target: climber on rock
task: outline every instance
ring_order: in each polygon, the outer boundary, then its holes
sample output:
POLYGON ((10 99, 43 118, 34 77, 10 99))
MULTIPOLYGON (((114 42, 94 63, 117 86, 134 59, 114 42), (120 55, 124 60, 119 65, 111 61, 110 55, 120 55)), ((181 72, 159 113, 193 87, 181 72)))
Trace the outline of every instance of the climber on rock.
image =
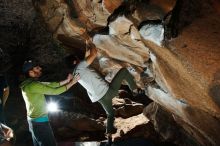
POLYGON ((120 88, 122 80, 126 80, 128 84, 130 89, 133 93, 138 94, 138 90, 139 91, 133 76, 132 76, 126 68, 123 68, 119 70, 112 80, 110 84, 100 76, 94 69, 90 67, 90 64, 92 64, 96 57, 97 53, 97 49, 91 40, 86 40, 86 45, 88 50, 88 48, 90 49, 86 52, 90 51, 89 55, 85 56, 84 60, 80 61, 77 56, 73 55, 70 55, 66 57, 66 64, 67 64, 69 68, 73 69, 73 74, 75 75, 79 74, 81 78, 77 81, 86 89, 91 101, 93 102, 97 102, 97 101, 101 104, 105 111, 107 115, 106 135, 110 138, 114 132, 115 134, 117 130, 114 126, 114 117, 115 115, 112 104, 112 98, 118 95, 118 91, 120 88))
POLYGON ((79 79, 79 75, 73 77, 70 73, 65 80, 58 82, 40 82, 39 79, 41 77, 42 73, 42 68, 37 64, 30 60, 31 61, 26 61, 23 65, 23 71, 26 77, 26 80, 22 82, 20 88, 21 86, 22 93, 26 106, 29 129, 32 135, 32 138, 34 146, 57 146, 56 141, 51 127, 49 123, 48 113, 46 105, 46 102, 45 95, 56 95, 60 94, 64 92, 74 85, 78 80, 79 79))

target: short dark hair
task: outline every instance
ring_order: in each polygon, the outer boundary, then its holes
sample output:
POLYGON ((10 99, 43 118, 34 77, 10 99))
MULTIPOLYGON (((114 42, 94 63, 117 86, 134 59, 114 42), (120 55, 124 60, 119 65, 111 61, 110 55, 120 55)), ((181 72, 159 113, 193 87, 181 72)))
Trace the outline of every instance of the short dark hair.
POLYGON ((65 57, 65 62, 68 68, 75 68, 75 64, 74 66, 73 62, 79 60, 79 59, 75 54, 71 54, 65 57))

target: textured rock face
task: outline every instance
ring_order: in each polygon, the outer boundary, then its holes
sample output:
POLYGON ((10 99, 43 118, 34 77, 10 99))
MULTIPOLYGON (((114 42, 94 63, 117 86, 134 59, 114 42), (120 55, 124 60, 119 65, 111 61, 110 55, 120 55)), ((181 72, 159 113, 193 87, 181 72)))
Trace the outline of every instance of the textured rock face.
POLYGON ((113 0, 111 1, 107 0, 103 0, 102 3, 103 8, 109 13, 110 13, 110 14, 114 12, 114 10, 120 6, 122 4, 123 0, 113 0))
MULTIPOLYGON (((7 41, 17 42, 16 39, 27 47, 34 45, 29 49, 24 49, 24 45, 20 45, 20 53, 24 52, 26 56, 30 56, 36 58, 44 65, 61 62, 65 53, 75 53, 81 57, 85 54, 85 40, 88 31, 94 43, 98 48, 98 56, 93 66, 97 69, 104 75, 106 80, 110 81, 116 73, 121 67, 127 67, 129 71, 133 74, 140 87, 145 88, 142 79, 142 74, 147 75, 155 78, 155 81, 149 84, 145 89, 146 93, 155 103, 147 108, 146 114, 153 123, 156 129, 164 139, 174 141, 179 145, 220 145, 220 138, 218 132, 220 129, 220 72, 220 47, 218 42, 220 39, 219 1, 215 0, 210 1, 204 0, 197 0, 193 1, 187 0, 129 0, 131 1, 123 0, 45 0, 33 0, 34 6, 45 24, 45 28, 52 34, 52 37, 43 29, 43 26, 38 17, 38 21, 30 21, 35 13, 30 1, 26 3, 20 1, 11 4, 9 9, 13 9, 16 5, 28 8, 29 12, 9 13, 12 19, 1 19, 1 26, 11 26, 11 22, 17 24, 21 24, 16 18, 28 26, 31 26, 36 29, 28 29, 28 37, 22 33, 12 34, 1 28, 1 35, 8 33, 8 39, 1 39, 0 42, 5 52, 10 55, 17 49, 5 50, 16 45, 7 41), (152 42, 144 36, 154 32, 143 29, 148 25, 141 25, 148 20, 162 20, 170 10, 173 10, 172 15, 167 18, 166 22, 165 32, 160 34, 156 42, 152 42), (64 49, 51 42, 53 36, 64 49), (174 39, 161 41, 162 37, 174 39), (38 42, 42 42, 46 45, 38 45, 38 42), (187 143, 182 142, 184 139, 188 139, 187 143), (24 19, 15 16, 22 15, 24 19), (168 121, 163 122, 164 119, 168 121)), ((135 114, 140 114, 143 105, 137 104, 133 104, 127 107, 117 108, 117 114, 126 118, 135 114), (133 113, 125 113, 129 111, 133 113)), ((103 130, 101 126, 94 124, 93 119, 86 119, 86 127, 93 131, 92 124, 96 125, 97 130, 103 130)), ((57 133, 64 133, 70 129, 63 126, 57 133)), ((131 133, 125 131, 125 137, 131 133)), ((136 130, 142 129, 137 125, 136 130)), ((23 58, 19 54, 17 58, 23 58)), ((144 119, 142 116, 136 119, 144 119)), ((70 124, 73 129, 77 128, 70 124)), ((2 11, 5 13, 10 11, 2 11)), ((148 127, 145 129, 152 129, 148 127)))
POLYGON ((141 39, 140 35, 137 29, 134 27, 132 22, 123 16, 122 17, 118 17, 115 21, 110 23, 109 26, 109 35, 95 35, 93 39, 94 44, 101 50, 102 54, 104 54, 111 58, 115 59, 135 65, 139 66, 146 67, 145 63, 148 61, 149 57, 149 52, 148 48, 144 46, 144 44, 140 41, 141 39), (126 52, 126 55, 123 53, 126 52))
MULTIPOLYGON (((167 141, 171 141, 176 144, 179 145, 200 145, 194 139, 194 138, 187 134, 186 130, 183 128, 182 127, 184 123, 184 122, 179 125, 181 123, 177 123, 176 120, 177 117, 174 115, 168 112, 162 107, 156 103, 154 103, 156 102, 152 103, 145 108, 143 113, 152 121, 153 125, 158 133, 167 141)), ((202 139, 199 139, 204 143, 202 144, 207 145, 206 140, 202 139)), ((194 128, 192 127, 188 128, 190 129, 194 128)), ((185 124, 184 126, 186 126, 185 124)))
POLYGON ((202 142, 203 145, 218 145, 219 141, 218 142, 219 136, 216 130, 219 129, 219 121, 217 120, 219 117, 219 107, 217 86, 219 81, 216 77, 219 69, 219 45, 215 43, 219 37, 217 29, 215 28, 219 22, 215 20, 216 14, 211 11, 201 18, 197 18, 191 25, 186 28, 179 37, 171 41, 168 48, 161 48, 149 43, 148 45, 155 56, 151 57, 153 65, 156 81, 159 84, 160 88, 149 86, 147 90, 150 98, 162 105, 180 117, 186 123, 193 127, 192 130, 183 124, 181 124, 187 131, 194 134, 198 141, 202 142), (203 137, 207 140, 206 141, 202 141, 203 137), (208 31, 203 28, 209 28, 208 31), (217 31, 214 32, 213 29, 217 31))

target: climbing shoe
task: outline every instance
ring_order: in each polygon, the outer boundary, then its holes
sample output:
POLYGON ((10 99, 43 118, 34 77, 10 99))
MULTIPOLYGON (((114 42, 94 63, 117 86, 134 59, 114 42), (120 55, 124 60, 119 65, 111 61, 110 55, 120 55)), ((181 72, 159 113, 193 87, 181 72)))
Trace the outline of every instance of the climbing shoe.
POLYGON ((110 131, 106 132, 106 135, 111 134, 115 134, 117 131, 117 129, 114 125, 113 127, 110 131))
POLYGON ((132 91, 132 94, 134 97, 145 94, 145 91, 139 88, 135 89, 132 91))
POLYGON ((154 79, 155 78, 151 77, 143 76, 145 77, 141 77, 141 80, 144 84, 146 86, 150 83, 154 81, 154 79))

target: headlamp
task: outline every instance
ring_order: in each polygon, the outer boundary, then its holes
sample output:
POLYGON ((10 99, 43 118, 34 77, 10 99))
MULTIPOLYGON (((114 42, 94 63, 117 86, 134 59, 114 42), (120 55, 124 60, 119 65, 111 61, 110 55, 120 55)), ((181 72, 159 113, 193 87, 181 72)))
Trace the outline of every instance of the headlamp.
POLYGON ((55 112, 59 111, 59 108, 57 103, 52 101, 51 101, 47 104, 47 108, 49 112, 55 112))

